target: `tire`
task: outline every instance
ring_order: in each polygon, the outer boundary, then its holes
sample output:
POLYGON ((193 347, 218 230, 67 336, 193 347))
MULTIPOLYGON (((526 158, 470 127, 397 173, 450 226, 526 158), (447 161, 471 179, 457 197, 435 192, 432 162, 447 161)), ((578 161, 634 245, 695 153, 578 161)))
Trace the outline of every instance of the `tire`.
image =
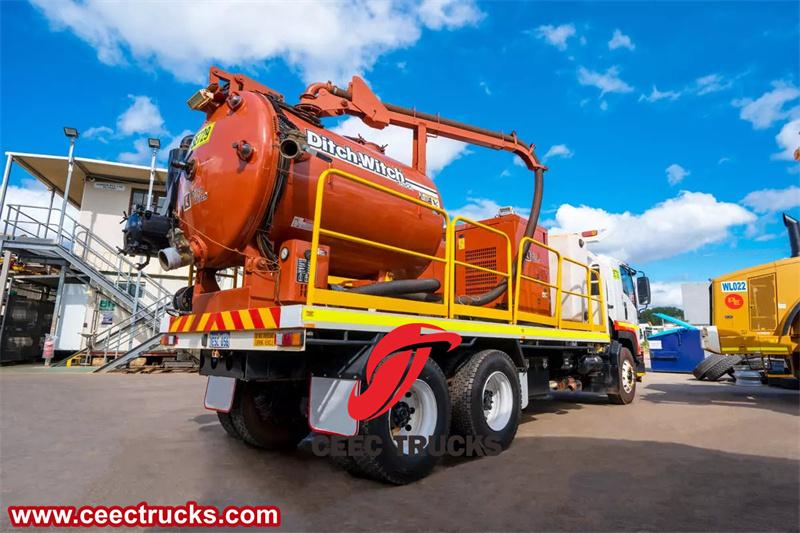
POLYGON ((617 392, 608 394, 608 397, 612 404, 625 405, 632 403, 636 394, 636 365, 633 357, 629 349, 625 347, 621 347, 619 355, 618 367, 618 385, 617 392))
POLYGON ((242 440, 241 436, 236 429, 230 412, 226 413, 221 412, 217 412, 218 419, 220 424, 228 435, 233 438, 240 440, 242 440))
POLYGON ((717 362, 706 371, 704 378, 709 381, 716 381, 726 374, 732 371, 734 366, 738 364, 742 358, 736 354, 731 356, 722 356, 723 358, 717 362))
POLYGON ((441 449, 443 441, 447 438, 450 425, 450 399, 446 379, 440 368, 429 358, 408 394, 386 414, 374 419, 361 422, 359 432, 360 437, 377 436, 381 444, 380 451, 376 454, 363 455, 352 457, 355 469, 349 471, 353 474, 396 485, 402 485, 416 481, 430 474, 441 458, 441 454, 432 452, 431 441, 435 440, 434 449, 441 449), (423 435, 429 439, 426 445, 419 453, 403 453, 396 445, 392 435, 423 435), (418 416, 417 422, 422 425, 415 429, 410 423, 405 427, 412 427, 411 431, 397 428, 397 417, 407 413, 411 402, 415 410, 410 416, 409 422, 414 423, 414 416, 418 416))
POLYGON ((245 443, 260 448, 271 450, 285 450, 294 448, 309 432, 307 422, 300 409, 302 394, 294 384, 282 383, 240 382, 237 385, 234 407, 230 413, 230 418, 236 431, 245 443))
POLYGON ((692 373, 697 380, 701 380, 704 379, 705 375, 712 366, 727 356, 716 354, 711 354, 698 364, 694 369, 692 373))
POLYGON ((451 433, 482 439, 491 438, 498 442, 502 449, 507 449, 515 437, 521 416, 519 383, 515 366, 509 356, 501 351, 489 349, 474 354, 457 372, 450 385, 450 394, 453 407, 451 433))

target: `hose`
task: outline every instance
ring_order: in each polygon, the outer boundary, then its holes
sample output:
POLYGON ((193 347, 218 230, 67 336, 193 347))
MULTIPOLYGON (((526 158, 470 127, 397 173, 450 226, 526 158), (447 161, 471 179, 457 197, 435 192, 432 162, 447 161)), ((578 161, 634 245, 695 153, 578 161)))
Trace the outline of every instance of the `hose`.
MULTIPOLYGON (((539 168, 534 171, 534 191, 530 215, 525 229, 524 236, 533 238, 538 221, 540 213, 543 194, 543 169, 539 168)), ((456 301, 461 304, 476 306, 483 306, 495 300, 504 294, 508 289, 508 280, 504 280, 490 290, 480 295, 475 296, 463 295, 457 297, 456 301)), ((511 270, 511 279, 515 278, 517 271, 517 258, 515 258, 511 270)), ((522 253, 524 258, 527 255, 531 242, 526 242, 522 249, 518 253, 522 253)))
POLYGON ((380 296, 400 295, 418 293, 435 293, 441 286, 439 280, 430 278, 424 279, 398 280, 376 283, 346 290, 353 293, 380 296))

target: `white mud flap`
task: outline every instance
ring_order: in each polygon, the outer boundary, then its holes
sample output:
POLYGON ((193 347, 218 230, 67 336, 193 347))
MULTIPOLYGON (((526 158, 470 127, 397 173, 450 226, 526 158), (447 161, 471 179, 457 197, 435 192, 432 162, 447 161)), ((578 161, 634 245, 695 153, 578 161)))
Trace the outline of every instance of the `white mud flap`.
POLYGON ((232 407, 236 384, 236 378, 213 376, 209 376, 204 401, 205 409, 228 413, 232 407))
POLYGON ((311 381, 309 405, 309 425, 313 431, 344 436, 353 436, 357 434, 359 428, 358 421, 350 416, 348 412, 348 401, 352 391, 359 392, 359 380, 325 378, 312 376, 311 381))
POLYGON ((518 372, 520 388, 519 386, 521 397, 520 410, 524 410, 528 405, 529 402, 528 387, 527 371, 525 372, 518 372))

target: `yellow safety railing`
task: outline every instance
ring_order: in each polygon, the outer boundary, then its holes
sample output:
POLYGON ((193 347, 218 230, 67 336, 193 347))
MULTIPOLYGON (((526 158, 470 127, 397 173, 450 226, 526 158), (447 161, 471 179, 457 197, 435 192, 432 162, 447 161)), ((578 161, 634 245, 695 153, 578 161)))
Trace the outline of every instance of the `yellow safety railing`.
POLYGON ((556 284, 545 282, 523 274, 523 266, 524 256, 520 253, 517 258, 517 272, 515 282, 514 313, 515 323, 523 322, 550 325, 560 329, 572 329, 590 331, 606 331, 606 314, 603 285, 600 272, 579 261, 563 256, 555 249, 529 237, 525 237, 519 242, 521 251, 527 243, 542 248, 555 255, 556 261, 556 284), (556 300, 552 314, 547 315, 520 310, 521 294, 521 287, 523 281, 537 284, 555 290, 556 300), (562 284, 564 261, 586 270, 586 282, 587 292, 585 293, 563 289, 562 284), (563 295, 581 298, 587 301, 587 310, 586 321, 565 320, 562 316, 562 299, 563 295), (592 302, 598 303, 599 315, 599 321, 595 322, 592 302), (593 285, 598 286, 598 297, 591 294, 593 285), (596 279, 591 279, 594 272, 596 279))
POLYGON ((556 259, 556 280, 555 284, 543 281, 523 274, 524 253, 517 253, 516 273, 517 271, 514 290, 514 323, 527 322, 548 325, 561 328, 561 291, 562 269, 562 256, 557 250, 535 240, 531 237, 523 237, 520 242, 519 250, 523 250, 528 243, 542 248, 555 255, 556 259), (548 291, 555 289, 555 303, 553 313, 548 315, 520 310, 522 280, 546 287, 548 291))
MULTIPOLYGON (((447 241, 451 264, 449 270, 451 278, 450 286, 455 288, 455 267, 460 266, 467 269, 471 269, 495 275, 502 278, 506 278, 507 283, 511 284, 511 241, 507 234, 497 229, 461 216, 456 216, 451 221, 448 228, 447 241), (507 271, 504 272, 454 259, 454 251, 449 249, 455 242, 455 229, 458 222, 463 222, 497 235, 504 239, 506 244, 506 261, 507 271)), ((462 304, 457 302, 457 297, 454 290, 449 294, 450 310, 450 316, 463 316, 512 321, 514 308, 512 304, 511 291, 506 292, 509 296, 506 309, 492 308, 462 304)))
POLYGON ((327 169, 321 173, 317 186, 311 248, 311 257, 309 271, 309 282, 307 288, 307 301, 309 305, 320 304, 367 309, 377 309, 391 311, 449 317, 447 296, 450 292, 450 270, 452 266, 450 259, 451 248, 447 245, 444 258, 386 244, 326 229, 321 227, 324 193, 329 183, 336 177, 363 185, 440 214, 444 219, 448 235, 450 228, 449 216, 444 209, 379 184, 337 169, 327 169), (443 287, 444 296, 441 303, 414 301, 382 296, 359 294, 346 291, 335 291, 325 288, 318 288, 315 283, 320 236, 325 236, 445 264, 443 287))
POLYGON ((557 267, 555 283, 546 282, 523 274, 524 255, 519 253, 516 259, 516 276, 512 279, 512 250, 510 236, 496 228, 459 216, 451 219, 444 209, 390 188, 337 169, 328 169, 320 174, 316 192, 307 293, 307 305, 326 305, 447 317, 471 317, 505 321, 509 323, 529 323, 567 329, 590 331, 606 331, 606 317, 603 287, 599 272, 580 262, 563 256, 555 249, 528 237, 521 239, 518 250, 522 250, 527 243, 540 247, 555 255, 557 267), (445 257, 427 254, 339 232, 321 227, 325 191, 335 178, 341 178, 387 194, 441 215, 445 222, 445 257), (322 236, 346 241, 444 264, 443 297, 441 302, 423 302, 391 297, 370 295, 328 289, 328 280, 324 280, 324 288, 315 284, 320 240, 322 236), (507 268, 505 272, 455 259, 456 226, 460 221, 497 235, 505 241, 507 268), (458 303, 455 287, 456 267, 476 270, 494 275, 513 285, 513 290, 509 290, 505 308, 492 308, 458 303), (520 309, 522 281, 540 285, 556 292, 556 301, 553 313, 546 315, 520 309), (568 262, 586 270, 587 294, 562 289, 563 262, 568 262), (563 320, 561 302, 563 294, 587 300, 587 321, 563 320), (593 301, 599 305, 600 315, 599 323, 595 323, 593 315, 593 301), (591 295, 593 283, 599 287, 598 296, 591 295), (598 278, 592 280, 593 271, 598 278))

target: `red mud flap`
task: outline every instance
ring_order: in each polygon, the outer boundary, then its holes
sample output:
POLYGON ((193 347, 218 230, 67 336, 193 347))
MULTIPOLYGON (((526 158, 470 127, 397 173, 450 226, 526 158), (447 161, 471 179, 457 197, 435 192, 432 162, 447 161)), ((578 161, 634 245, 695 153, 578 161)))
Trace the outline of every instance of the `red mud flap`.
POLYGON ((209 376, 206 389, 204 401, 205 409, 226 413, 230 411, 232 407, 235 392, 236 382, 235 378, 216 376, 209 376))
POLYGON ((360 384, 359 380, 329 378, 312 376, 310 389, 308 418, 310 427, 314 431, 321 433, 345 436, 354 436, 358 433, 359 427, 358 421, 350 416, 348 410, 348 403, 351 393, 355 390, 357 395, 360 389, 360 384))

